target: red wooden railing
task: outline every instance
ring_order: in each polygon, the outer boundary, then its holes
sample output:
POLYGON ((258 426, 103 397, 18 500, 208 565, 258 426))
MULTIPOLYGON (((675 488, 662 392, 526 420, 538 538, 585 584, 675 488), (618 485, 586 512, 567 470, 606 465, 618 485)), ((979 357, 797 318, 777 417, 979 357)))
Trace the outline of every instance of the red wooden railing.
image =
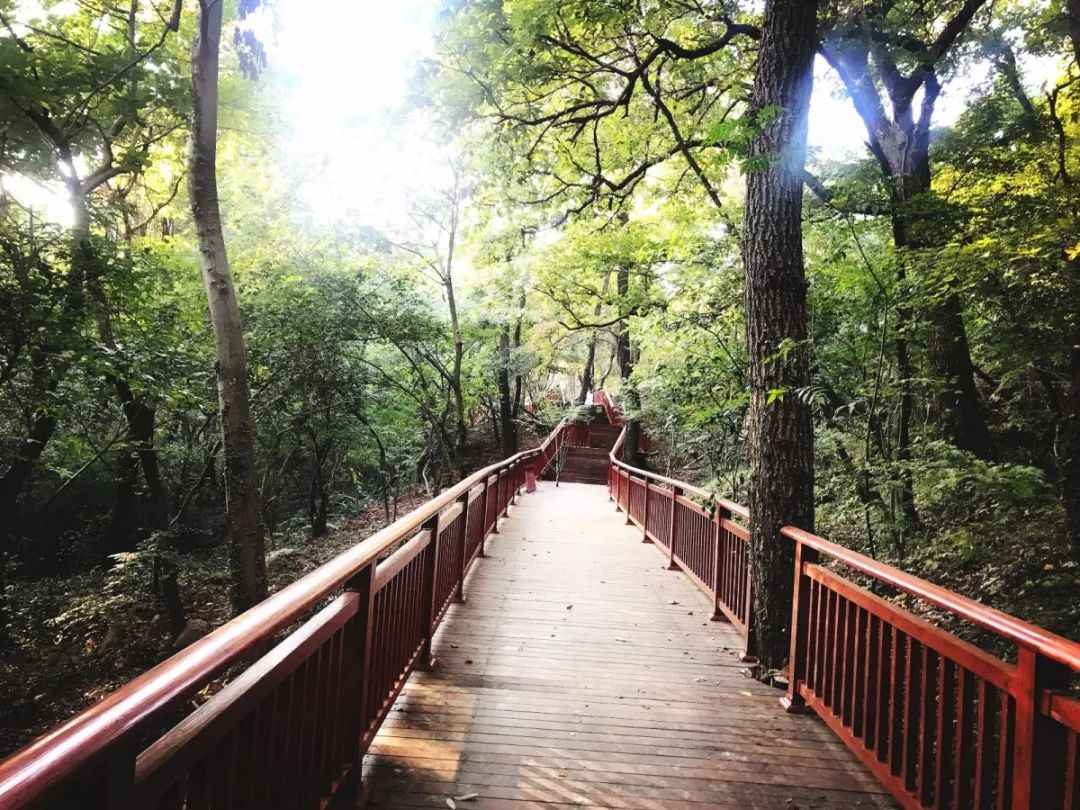
POLYGON ((608 420, 611 425, 619 426, 623 424, 622 411, 613 401, 608 393, 602 389, 597 389, 592 392, 594 404, 601 406, 604 410, 608 420))
POLYGON ((745 507, 712 495, 692 485, 628 465, 621 460, 625 430, 610 453, 609 494, 619 508, 626 512, 627 520, 642 529, 644 540, 653 542, 667 554, 669 568, 682 571, 713 601, 713 619, 730 621, 745 640, 744 660, 752 660, 751 602, 748 531, 733 518, 747 518, 745 507))
POLYGON ((786 705, 813 709, 907 807, 1080 809, 1080 700, 1066 692, 1080 673, 1080 645, 796 528, 786 526, 781 534, 796 545, 796 593, 793 614, 791 683, 786 705), (1004 658, 992 654, 852 582, 844 573, 852 572, 990 632, 1011 654, 1004 658))
MULTIPOLYGON (((1070 690, 1080 677, 1080 645, 794 527, 784 527, 777 541, 795 543, 795 583, 788 693, 781 703, 790 710, 814 710, 906 808, 996 808, 1000 810, 1080 810, 1080 700, 1070 690), (1011 648, 1012 656, 993 655, 934 623, 855 583, 851 575, 989 632, 1000 642, 993 649, 1011 648)), ((717 616, 727 618, 746 639, 751 619, 748 532, 731 518, 746 518, 747 510, 687 484, 626 465, 620 458, 621 439, 610 455, 609 492, 620 510, 669 556, 669 567, 680 569, 713 599, 717 616)))
POLYGON ((580 437, 580 427, 563 420, 541 446, 485 468, 203 638, 0 763, 0 808, 233 808, 354 806, 360 789, 360 760, 412 670, 432 665, 431 644, 434 631, 453 601, 464 599, 463 579, 524 482, 526 468, 539 475, 563 445, 580 437), (260 658, 195 711, 185 716, 187 702, 216 676, 256 655, 260 658), (323 606, 265 654, 274 635, 323 606))

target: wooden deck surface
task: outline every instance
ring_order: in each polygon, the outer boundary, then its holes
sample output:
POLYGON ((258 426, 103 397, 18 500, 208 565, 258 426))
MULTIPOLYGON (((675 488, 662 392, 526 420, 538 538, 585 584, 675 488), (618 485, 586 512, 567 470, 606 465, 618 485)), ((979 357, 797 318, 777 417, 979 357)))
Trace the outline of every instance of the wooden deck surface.
POLYGON ((539 493, 521 496, 488 544, 488 558, 477 561, 466 584, 467 603, 454 606, 436 637, 437 668, 432 673, 415 673, 375 741, 364 766, 374 808, 447 808, 449 798, 460 810, 589 807, 665 810, 720 808, 836 808, 895 806, 879 785, 817 718, 784 714, 777 705, 780 692, 746 677, 737 658, 741 640, 724 624, 710 621, 709 600, 680 573, 667 571, 664 557, 615 511, 602 486, 541 482, 539 493))

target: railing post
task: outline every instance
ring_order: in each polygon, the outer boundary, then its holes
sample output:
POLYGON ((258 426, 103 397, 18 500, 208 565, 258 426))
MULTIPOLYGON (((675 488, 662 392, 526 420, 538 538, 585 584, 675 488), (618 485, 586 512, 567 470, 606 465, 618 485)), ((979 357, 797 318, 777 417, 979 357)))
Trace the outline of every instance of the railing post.
POLYGON ((675 560, 676 552, 676 541, 678 529, 677 510, 678 512, 678 497, 683 494, 681 487, 673 486, 671 492, 671 511, 669 523, 669 553, 668 570, 678 570, 679 567, 675 560))
POLYGON ((505 517, 508 511, 509 499, 509 494, 508 490, 509 484, 509 470, 505 468, 499 472, 500 489, 499 506, 499 517, 505 517))
POLYGON ((357 739, 348 743, 355 746, 356 754, 349 776, 353 784, 349 789, 356 797, 359 807, 366 797, 366 786, 362 777, 363 758, 366 752, 362 747, 372 719, 366 715, 370 704, 370 677, 374 628, 375 578, 377 563, 373 561, 346 583, 345 589, 359 594, 359 606, 355 619, 358 630, 358 643, 355 651, 357 671, 351 679, 354 702, 350 710, 356 712, 357 739))
POLYGON ((462 510, 459 519, 461 521, 460 552, 458 561, 459 567, 455 592, 455 602, 460 603, 466 602, 463 586, 468 559, 469 525, 468 519, 469 509, 469 493, 467 489, 456 501, 461 504, 462 510))
POLYGON ((499 473, 497 471, 494 475, 495 480, 493 497, 494 497, 492 512, 492 521, 491 534, 498 534, 499 505, 500 481, 499 473))
MULTIPOLYGON (((746 628, 745 649, 740 659, 744 663, 757 663, 756 648, 756 622, 753 607, 753 558, 748 545, 745 588, 746 628)), ((745 541, 749 544, 749 538, 745 541)))
POLYGON ((432 653, 433 634, 435 629, 435 618, 436 608, 434 596, 437 572, 440 520, 440 513, 436 514, 423 524, 421 530, 431 532, 431 540, 424 551, 425 555, 423 567, 422 615, 426 624, 425 638, 417 666, 422 670, 431 671, 437 663, 432 653))
POLYGON ((489 478, 485 477, 481 497, 480 523, 481 523, 478 557, 482 558, 486 557, 486 537, 488 533, 488 528, 487 524, 488 516, 488 498, 489 488, 488 484, 489 478))
POLYGON ((714 557, 712 589, 713 607, 712 621, 729 622, 728 618, 719 607, 721 585, 727 568, 724 557, 722 545, 722 520, 726 517, 730 517, 730 513, 714 502, 713 520, 714 524, 714 557))
POLYGON ((644 477, 644 498, 642 524, 643 536, 642 543, 650 543, 653 541, 649 538, 648 531, 649 497, 650 489, 648 476, 644 477))
POLYGON ((1042 712, 1042 697, 1069 687, 1070 675, 1068 669, 1039 655, 1029 648, 1021 646, 1018 651, 1014 681, 1019 686, 1015 694, 1015 737, 1013 743, 1012 810, 1049 807, 1062 801, 1061 785, 1067 743, 1063 728, 1042 712))
POLYGON ((788 667, 788 687, 787 694, 779 700, 782 706, 788 713, 803 713, 808 711, 805 702, 799 692, 800 684, 805 681, 807 657, 809 644, 810 610, 810 579, 806 575, 806 566, 818 562, 818 552, 796 541, 791 541, 780 535, 779 542, 795 542, 794 583, 790 637, 790 649, 788 667))
POLYGON ((518 483, 518 474, 519 462, 515 461, 510 466, 508 470, 508 475, 510 490, 508 496, 508 506, 516 503, 516 496, 519 488, 518 483))
POLYGON ((633 476, 632 474, 628 469, 627 474, 626 498, 625 511, 625 525, 630 525, 632 522, 632 509, 633 487, 633 476))

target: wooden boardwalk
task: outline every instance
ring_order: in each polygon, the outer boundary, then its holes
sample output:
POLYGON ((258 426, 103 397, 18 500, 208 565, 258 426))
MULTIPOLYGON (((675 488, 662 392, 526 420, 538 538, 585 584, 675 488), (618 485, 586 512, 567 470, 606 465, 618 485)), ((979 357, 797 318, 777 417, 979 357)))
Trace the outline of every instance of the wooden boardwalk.
POLYGON ((541 482, 538 494, 522 495, 466 581, 467 603, 454 606, 434 640, 438 665, 432 673, 414 673, 364 760, 373 808, 536 808, 593 807, 662 810, 718 808, 818 808, 893 807, 893 800, 817 718, 784 714, 777 705, 780 692, 746 677, 737 657, 741 639, 724 624, 710 621, 709 600, 680 573, 666 570, 664 558, 612 507, 602 486, 541 482))

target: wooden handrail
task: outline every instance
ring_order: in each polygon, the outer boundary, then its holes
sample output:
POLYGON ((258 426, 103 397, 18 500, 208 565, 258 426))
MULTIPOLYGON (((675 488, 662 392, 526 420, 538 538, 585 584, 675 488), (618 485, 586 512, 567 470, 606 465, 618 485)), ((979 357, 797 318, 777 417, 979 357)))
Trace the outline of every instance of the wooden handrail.
MULTIPOLYGON (((1080 677, 1080 644, 796 527, 786 526, 778 534, 794 544, 794 591, 787 694, 781 703, 790 711, 813 710, 906 807, 960 808, 995 806, 1023 810, 1051 807, 1080 810, 1080 701, 1067 691, 1080 677), (992 633, 1014 647, 1015 661, 984 651, 941 626, 879 596, 823 564, 827 559, 992 633)), ((669 559, 669 568, 678 568, 713 599, 715 609, 751 644, 751 564, 747 530, 722 516, 723 511, 746 518, 746 509, 719 498, 715 514, 681 495, 684 491, 709 500, 703 489, 628 465, 621 459, 626 433, 625 428, 609 455, 609 494, 616 504, 669 559)))
POLYGON ((780 530, 783 536, 840 562, 852 569, 945 610, 960 618, 992 631, 1001 638, 1031 650, 1048 659, 1080 672, 1080 643, 1055 634, 979 602, 917 577, 793 526, 785 526, 780 530))
POLYGON ((75 717, 47 732, 0 763, 0 807, 21 807, 40 800, 73 775, 98 762, 117 747, 130 745, 133 735, 158 719, 165 710, 191 695, 231 665, 243 659, 375 563, 384 552, 421 530, 476 486, 496 476, 497 484, 510 470, 520 471, 519 464, 545 458, 553 442, 557 448, 568 423, 564 418, 539 448, 526 450, 476 472, 383 529, 273 595, 141 675, 75 717))
POLYGON ((625 440, 627 429, 625 425, 609 455, 610 463, 615 467, 654 483, 661 483, 671 487, 677 487, 685 493, 690 493, 707 502, 711 500, 721 510, 744 519, 749 518, 749 510, 740 504, 717 496, 691 484, 668 477, 630 465, 622 461, 621 454, 625 440))

